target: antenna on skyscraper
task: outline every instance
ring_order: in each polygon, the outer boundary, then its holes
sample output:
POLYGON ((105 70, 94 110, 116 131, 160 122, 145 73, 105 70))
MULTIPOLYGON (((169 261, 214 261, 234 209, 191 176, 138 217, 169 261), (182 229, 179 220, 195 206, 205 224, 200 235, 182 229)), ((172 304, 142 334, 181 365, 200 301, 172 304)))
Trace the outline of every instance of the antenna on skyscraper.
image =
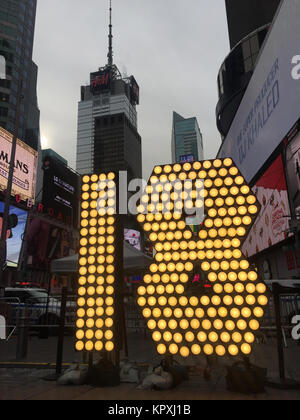
POLYGON ((111 67, 112 67, 113 63, 113 43, 112 26, 112 0, 110 0, 110 16, 109 33, 109 44, 108 61, 108 66, 111 67))

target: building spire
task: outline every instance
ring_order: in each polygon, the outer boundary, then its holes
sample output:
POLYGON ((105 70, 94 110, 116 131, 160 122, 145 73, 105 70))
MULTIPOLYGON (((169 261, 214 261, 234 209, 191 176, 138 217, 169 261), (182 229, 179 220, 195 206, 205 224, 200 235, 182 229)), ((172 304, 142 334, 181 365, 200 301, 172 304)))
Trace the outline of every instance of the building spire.
POLYGON ((109 8, 110 14, 109 32, 109 43, 108 60, 108 66, 111 67, 112 67, 113 63, 113 43, 112 26, 112 0, 110 0, 110 10, 109 8))

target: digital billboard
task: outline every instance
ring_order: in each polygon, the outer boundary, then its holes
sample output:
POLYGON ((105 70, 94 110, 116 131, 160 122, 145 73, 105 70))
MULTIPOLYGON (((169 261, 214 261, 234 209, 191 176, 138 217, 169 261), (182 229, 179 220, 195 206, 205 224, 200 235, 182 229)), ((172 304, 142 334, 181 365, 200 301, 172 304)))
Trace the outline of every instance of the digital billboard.
MULTIPOLYGON (((35 193, 37 170, 38 152, 33 149, 18 139, 17 142, 15 164, 12 192, 12 196, 20 195, 22 202, 31 199, 33 203, 35 198, 35 193)), ((7 184, 9 175, 9 171, 11 156, 12 143, 13 135, 0 127, 0 189, 3 191, 7 189, 7 184)))
POLYGON ((286 239, 287 232, 289 228, 289 220, 290 212, 286 181, 283 164, 282 156, 280 155, 272 164, 258 181, 253 188, 253 192, 262 206, 262 210, 250 232, 248 237, 244 243, 243 250, 246 256, 250 257, 286 239))
MULTIPOLYGON (((26 211, 13 206, 10 206, 8 225, 7 240, 7 259, 8 265, 16 266, 18 265, 21 248, 22 247, 23 235, 25 231, 27 221, 27 217, 28 213, 26 211)), ((4 208, 4 203, 0 201, 0 234, 1 236, 3 218, 4 208)))
POLYGON ((43 167, 44 171, 42 203, 48 212, 61 221, 67 224, 72 225, 70 224, 76 225, 78 214, 78 197, 79 179, 77 174, 57 159, 47 156, 49 157, 45 157, 43 167))

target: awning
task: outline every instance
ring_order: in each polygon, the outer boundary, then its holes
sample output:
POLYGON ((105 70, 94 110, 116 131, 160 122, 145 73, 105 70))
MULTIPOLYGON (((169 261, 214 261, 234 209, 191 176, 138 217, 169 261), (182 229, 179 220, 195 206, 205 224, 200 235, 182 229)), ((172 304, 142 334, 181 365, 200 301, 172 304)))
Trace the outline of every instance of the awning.
MULTIPOLYGON (((140 270, 147 269, 153 260, 152 258, 139 251, 126 242, 124 240, 124 269, 132 271, 133 270, 140 270)), ((51 264, 51 272, 55 274, 69 274, 78 272, 78 254, 72 256, 57 260, 53 260, 51 264)))

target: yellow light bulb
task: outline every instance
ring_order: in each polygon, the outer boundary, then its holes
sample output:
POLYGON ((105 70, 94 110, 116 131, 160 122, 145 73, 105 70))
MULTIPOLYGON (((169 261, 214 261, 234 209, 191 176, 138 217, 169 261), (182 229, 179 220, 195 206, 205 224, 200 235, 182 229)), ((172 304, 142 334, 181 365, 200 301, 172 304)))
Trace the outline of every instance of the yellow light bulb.
POLYGON ((94 349, 94 346, 92 342, 90 341, 88 341, 85 346, 86 351, 90 352, 91 351, 94 349))
POLYGON ((196 330, 199 329, 200 325, 200 323, 197 319, 193 319, 190 324, 192 329, 196 330))
POLYGON ((202 323, 202 328, 203 326, 204 330, 208 330, 206 331, 210 330, 212 325, 210 321, 208 320, 204 320, 202 323))
POLYGON ((202 343, 206 342, 207 340, 207 334, 203 332, 199 332, 197 336, 198 341, 202 343))
POLYGON ((161 344, 157 346, 157 352, 161 355, 167 354, 166 353, 167 350, 165 345, 163 344, 161 344))
POLYGON ((216 343, 217 342, 219 338, 218 334, 214 333, 216 332, 211 332, 209 335, 209 339, 212 343, 216 343))
POLYGON ((237 322, 237 326, 239 330, 243 331, 247 329, 247 325, 246 321, 242 320, 240 320, 237 322))
POLYGON ((255 317, 260 318, 262 318, 264 315, 264 310, 258 307, 254 309, 253 312, 255 316, 255 317))
POLYGON ((227 321, 225 324, 226 329, 229 331, 233 331, 235 328, 235 323, 232 321, 227 321))
POLYGON ((195 339, 195 337, 193 333, 192 332, 188 332, 185 336, 186 341, 190 343, 194 341, 195 339))
POLYGON ((201 352, 201 347, 198 345, 196 344, 192 346, 191 350, 192 354, 197 355, 199 355, 201 352))
POLYGON ((260 296, 259 295, 258 300, 259 305, 264 306, 266 306, 268 304, 269 300, 266 296, 260 296))
POLYGON ((241 350, 243 354, 248 355, 250 354, 252 350, 250 345, 245 343, 245 345, 244 343, 241 347, 241 350))
POLYGON ((249 324, 250 329, 254 331, 257 331, 258 330, 260 325, 258 321, 254 320, 251 320, 249 324))
POLYGON ((205 345, 203 350, 205 354, 209 356, 213 354, 214 353, 214 349, 213 346, 209 345, 205 345))
POLYGON ((237 346, 236 345, 232 345, 230 346, 229 346, 228 350, 230 354, 230 355, 235 356, 237 356, 239 352, 239 350, 237 346))
POLYGON ((175 320, 170 320, 168 325, 171 330, 176 330, 178 326, 178 322, 175 320))
POLYGON ((231 337, 229 333, 225 332, 221 334, 221 341, 224 343, 229 343, 231 341, 231 337))
POLYGON ((226 353, 225 347, 221 345, 220 345, 216 347, 216 354, 221 357, 223 357, 226 353))
POLYGON ((236 343, 240 343, 242 341, 242 337, 241 334, 236 332, 236 334, 235 332, 232 336, 232 340, 236 343))

